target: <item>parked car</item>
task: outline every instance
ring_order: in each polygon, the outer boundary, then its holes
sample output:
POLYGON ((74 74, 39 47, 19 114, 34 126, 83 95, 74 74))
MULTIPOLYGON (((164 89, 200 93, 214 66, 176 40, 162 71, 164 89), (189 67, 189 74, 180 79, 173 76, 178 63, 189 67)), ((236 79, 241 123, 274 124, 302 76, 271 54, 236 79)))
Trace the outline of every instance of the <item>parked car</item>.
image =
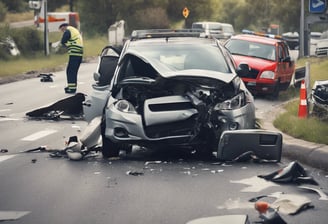
POLYGON ((320 41, 322 34, 321 32, 311 32, 310 35, 310 56, 315 56, 316 49, 317 47, 317 43, 320 41))
MULTIPOLYGON (((255 128, 255 110, 253 97, 237 74, 242 75, 248 72, 248 64, 241 64, 236 71, 230 54, 216 39, 200 37, 200 33, 183 30, 139 30, 132 33, 131 39, 126 41, 122 51, 111 83, 106 87, 102 87, 103 93, 95 84, 96 96, 106 101, 103 111, 103 119, 101 127, 103 149, 102 153, 104 157, 111 157, 119 155, 120 150, 131 151, 133 145, 170 149, 177 147, 196 151, 202 154, 209 154, 217 150, 221 133, 226 130, 250 129, 255 128)), ((89 119, 101 115, 100 111, 92 108, 99 107, 99 103, 94 104, 92 98, 84 106, 89 119)), ((95 78, 99 79, 100 74, 96 73, 95 78)))
POLYGON ((315 53, 316 56, 328 56, 328 31, 324 31, 326 32, 323 32, 316 44, 315 53))
POLYGON ((229 50, 233 58, 237 65, 244 62, 248 63, 251 69, 248 73, 241 76, 247 87, 255 96, 257 94, 262 95, 270 95, 274 97, 278 97, 280 91, 285 90, 289 87, 295 70, 295 61, 290 57, 289 48, 285 40, 274 35, 258 33, 244 30, 242 34, 233 36, 225 43, 225 47, 229 50))

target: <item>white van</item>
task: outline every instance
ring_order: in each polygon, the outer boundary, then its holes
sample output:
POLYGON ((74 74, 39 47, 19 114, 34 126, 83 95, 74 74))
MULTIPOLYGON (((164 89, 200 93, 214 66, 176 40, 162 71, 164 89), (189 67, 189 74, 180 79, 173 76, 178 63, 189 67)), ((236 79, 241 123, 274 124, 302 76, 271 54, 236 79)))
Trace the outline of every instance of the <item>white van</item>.
POLYGON ((234 35, 235 33, 234 29, 232 25, 227 23, 222 23, 222 28, 224 39, 227 39, 234 35))
POLYGON ((204 32, 206 37, 213 37, 219 39, 227 39, 234 35, 234 30, 232 25, 227 23, 226 23, 203 21, 204 22, 194 22, 192 25, 192 29, 198 29, 203 31, 204 32))

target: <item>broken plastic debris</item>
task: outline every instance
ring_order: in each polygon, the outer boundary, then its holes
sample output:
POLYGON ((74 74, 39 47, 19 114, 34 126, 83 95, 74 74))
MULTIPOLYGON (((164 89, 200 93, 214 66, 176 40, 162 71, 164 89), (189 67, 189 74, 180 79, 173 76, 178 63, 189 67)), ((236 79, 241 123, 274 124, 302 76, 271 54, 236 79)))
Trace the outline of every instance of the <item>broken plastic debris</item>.
POLYGON ((293 182, 298 184, 305 183, 311 184, 318 185, 318 184, 312 177, 308 176, 306 171, 305 170, 298 162, 294 161, 295 162, 292 162, 287 166, 286 167, 273 172, 267 175, 261 175, 257 176, 266 180, 270 180, 274 182, 278 182, 283 183, 293 182))
POLYGON ((0 221, 5 221, 16 220, 30 213, 29 211, 0 211, 0 221))
POLYGON ((3 153, 7 153, 9 151, 6 149, 1 149, 0 152, 3 153))
POLYGON ((276 209, 285 214, 295 215, 301 211, 309 208, 313 208, 312 204, 311 206, 311 201, 305 196, 293 194, 285 194, 282 192, 276 192, 268 195, 264 195, 253 198, 248 201, 253 202, 257 202, 260 198, 269 197, 273 197, 277 199, 272 203, 270 205, 271 208, 276 209))
POLYGON ((300 188, 314 191, 319 194, 320 197, 319 200, 328 200, 328 196, 320 189, 319 188, 314 186, 300 185, 301 186, 297 186, 300 188))

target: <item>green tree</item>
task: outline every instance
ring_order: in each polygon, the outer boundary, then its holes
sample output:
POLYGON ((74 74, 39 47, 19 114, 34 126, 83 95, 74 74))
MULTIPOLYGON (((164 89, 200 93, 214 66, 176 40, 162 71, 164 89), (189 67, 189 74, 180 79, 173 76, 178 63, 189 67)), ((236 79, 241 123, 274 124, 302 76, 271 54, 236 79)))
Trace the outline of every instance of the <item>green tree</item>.
POLYGON ((80 0, 77 8, 80 15, 81 23, 81 27, 82 31, 88 34, 102 33, 106 33, 110 25, 116 21, 118 13, 118 10, 114 10, 117 8, 118 0, 95 0, 91 1, 87 0, 80 0))
POLYGON ((0 3, 0 22, 3 22, 5 20, 7 12, 7 8, 5 4, 1 2, 0 3))
POLYGON ((19 12, 23 12, 27 10, 28 10, 28 3, 27 1, 17 0, 1 0, 6 6, 9 12, 15 12, 15 13, 19 12))

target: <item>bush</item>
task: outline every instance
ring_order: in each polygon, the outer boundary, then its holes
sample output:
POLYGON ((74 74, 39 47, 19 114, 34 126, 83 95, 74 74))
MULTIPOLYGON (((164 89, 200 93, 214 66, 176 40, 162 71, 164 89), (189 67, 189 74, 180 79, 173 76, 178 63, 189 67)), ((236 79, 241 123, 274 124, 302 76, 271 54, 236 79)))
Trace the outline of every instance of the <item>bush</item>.
POLYGON ((43 40, 42 33, 35 28, 25 27, 24 28, 16 29, 11 30, 11 35, 17 45, 19 50, 20 50, 23 55, 32 55, 43 50, 43 40))
POLYGON ((165 10, 161 8, 147 8, 145 9, 137 10, 133 16, 133 17, 135 20, 132 24, 133 24, 133 29, 162 29, 169 28, 170 25, 168 17, 165 10), (138 18, 139 19, 136 19, 134 18, 138 18))
POLYGON ((43 47, 43 42, 42 33, 35 28, 29 27, 20 28, 14 29, 10 29, 8 25, 4 26, 0 26, 0 44, 0 55, 0 59, 6 60, 12 57, 7 46, 6 45, 4 40, 9 37, 13 39, 17 46, 17 47, 22 55, 26 55, 30 56, 42 51, 43 47))

